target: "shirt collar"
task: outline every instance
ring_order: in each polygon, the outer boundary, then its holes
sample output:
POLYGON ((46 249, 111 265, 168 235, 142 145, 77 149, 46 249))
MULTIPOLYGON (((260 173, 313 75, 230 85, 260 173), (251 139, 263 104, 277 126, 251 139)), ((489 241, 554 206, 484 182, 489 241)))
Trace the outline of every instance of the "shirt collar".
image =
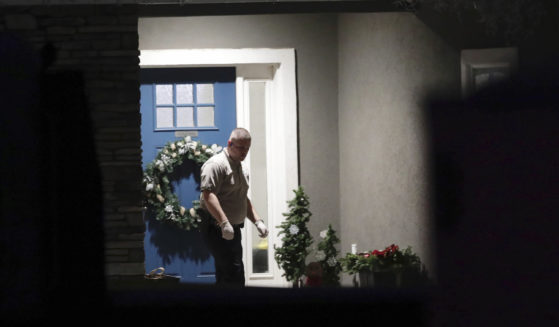
POLYGON ((237 162, 232 159, 231 158, 228 152, 228 148, 225 148, 223 151, 227 159, 228 164, 227 167, 227 173, 229 174, 233 172, 233 169, 239 168, 241 166, 241 162, 237 162))

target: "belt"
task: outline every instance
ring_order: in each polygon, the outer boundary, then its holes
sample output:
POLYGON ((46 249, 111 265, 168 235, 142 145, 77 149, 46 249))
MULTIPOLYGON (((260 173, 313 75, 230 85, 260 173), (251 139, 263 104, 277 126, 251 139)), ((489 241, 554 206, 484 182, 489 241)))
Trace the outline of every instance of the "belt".
MULTIPOLYGON (((218 221, 212 216, 210 212, 205 209, 201 208, 199 208, 198 211, 199 214, 203 220, 205 219, 206 221, 215 226, 219 228, 220 228, 218 221)), ((244 227, 244 221, 243 223, 237 224, 231 224, 233 227, 242 228, 244 227)))

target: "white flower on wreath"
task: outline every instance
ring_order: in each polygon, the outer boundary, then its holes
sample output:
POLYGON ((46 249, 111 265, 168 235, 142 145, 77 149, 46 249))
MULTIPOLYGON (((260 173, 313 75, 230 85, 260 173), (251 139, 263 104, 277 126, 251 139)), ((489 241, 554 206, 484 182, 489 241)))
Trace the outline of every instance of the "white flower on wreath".
POLYGON ((191 136, 186 136, 184 139, 186 143, 188 143, 192 142, 191 136))
POLYGON ((173 212, 173 207, 171 205, 167 205, 165 208, 165 211, 168 212, 173 212))
POLYGON ((289 229, 290 234, 295 235, 299 232, 299 230, 298 226, 293 224, 293 225, 290 226, 289 229))
POLYGON ((170 157, 166 155, 162 155, 161 157, 161 161, 165 164, 163 165, 169 165, 170 163, 170 157))
POLYGON ((184 155, 187 151, 187 149, 183 147, 179 148, 179 152, 178 150, 179 155, 184 155))
POLYGON ((326 238, 328 230, 324 230, 320 232, 320 237, 324 239, 325 238, 326 238))
POLYGON ((170 146, 171 150, 175 151, 174 150, 176 149, 176 145, 173 143, 171 143, 170 146))
POLYGON ((208 154, 212 155, 213 153, 212 149, 207 149, 204 151, 208 154))
POLYGON ((320 251, 317 251, 315 256, 318 261, 321 261, 325 259, 326 257, 326 253, 325 255, 324 251, 318 250, 320 251))
POLYGON ((197 217, 196 210, 193 208, 192 207, 189 211, 190 215, 193 217, 197 217))
POLYGON ((192 150, 192 151, 196 150, 198 143, 197 141, 192 141, 194 142, 190 142, 187 144, 188 148, 192 150))
POLYGON ((336 266, 337 262, 337 259, 334 257, 330 257, 329 259, 328 257, 327 264, 331 267, 332 267, 336 266))
POLYGON ((154 184, 152 183, 150 183, 146 185, 146 191, 150 191, 154 189, 154 184))
POLYGON ((165 165, 163 161, 159 160, 158 159, 155 163, 155 164, 160 171, 163 172, 165 171, 165 165))
POLYGON ((174 213, 173 213, 169 216, 170 220, 174 221, 178 221, 178 220, 174 213))

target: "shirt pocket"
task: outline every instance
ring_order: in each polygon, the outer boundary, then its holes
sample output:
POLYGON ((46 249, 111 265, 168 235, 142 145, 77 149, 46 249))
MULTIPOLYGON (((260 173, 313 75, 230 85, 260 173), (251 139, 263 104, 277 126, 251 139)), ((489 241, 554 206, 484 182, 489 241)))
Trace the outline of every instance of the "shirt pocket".
POLYGON ((236 174, 233 172, 232 172, 226 175, 225 181, 227 186, 230 187, 234 187, 236 183, 237 179, 236 178, 236 174))

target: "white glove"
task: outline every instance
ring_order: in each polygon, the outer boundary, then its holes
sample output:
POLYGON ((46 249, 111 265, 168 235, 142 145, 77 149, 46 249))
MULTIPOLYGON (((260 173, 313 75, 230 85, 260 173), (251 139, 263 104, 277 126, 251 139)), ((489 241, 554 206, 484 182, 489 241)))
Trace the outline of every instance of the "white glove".
POLYGON ((268 234, 268 232, 267 228, 264 223, 260 220, 258 220, 255 224, 258 231, 259 235, 261 238, 265 238, 268 234))
POLYGON ((222 234, 222 238, 226 240, 232 240, 234 237, 234 230, 232 226, 229 222, 230 221, 226 221, 220 224, 222 234))

